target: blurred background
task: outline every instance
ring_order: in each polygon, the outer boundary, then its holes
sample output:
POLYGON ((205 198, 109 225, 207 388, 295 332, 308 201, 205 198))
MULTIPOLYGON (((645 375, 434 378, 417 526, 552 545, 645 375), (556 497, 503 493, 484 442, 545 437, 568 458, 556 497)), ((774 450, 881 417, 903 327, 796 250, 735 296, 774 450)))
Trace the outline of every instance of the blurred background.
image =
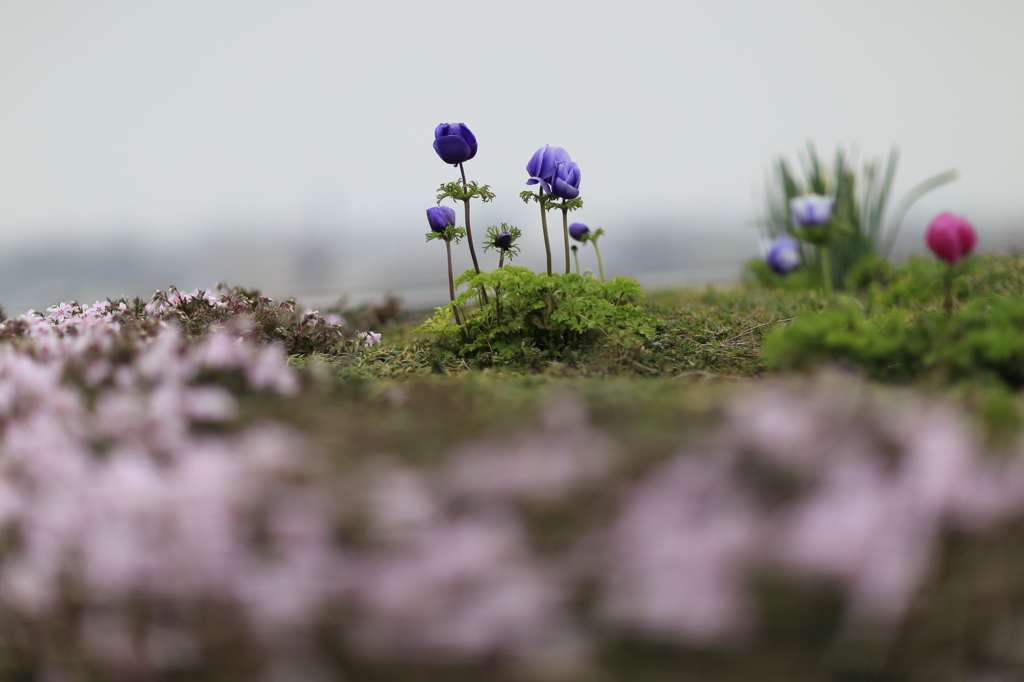
MULTIPOLYGON (((736 280, 744 260, 757 254, 766 175, 778 154, 794 160, 809 139, 830 159, 837 145, 858 150, 860 160, 885 155, 894 144, 902 151, 895 197, 934 173, 956 168, 961 178, 923 198, 907 217, 896 252, 918 251, 926 222, 943 209, 966 215, 978 228, 981 249, 1019 247, 1024 216, 1024 4, 1016 0, 860 0, 723 0, 716 2, 573 0, 503 4, 468 3, 224 0, 198 2, 114 0, 0 0, 0 302, 10 315, 74 299, 84 302, 121 295, 146 297, 173 284, 185 291, 226 281, 316 305, 348 295, 350 303, 394 291, 417 306, 445 299, 444 248, 423 242, 436 187, 458 176, 433 153, 433 130, 440 122, 465 122, 479 138, 479 155, 467 164, 468 178, 492 185, 498 199, 474 206, 475 234, 503 220, 524 229, 522 265, 542 270, 544 257, 536 206, 521 203, 527 160, 544 143, 565 147, 581 167, 583 207, 572 219, 607 230, 601 246, 608 275, 633 275, 647 286, 736 280)), ((459 248, 457 269, 470 267, 468 252, 459 248)))

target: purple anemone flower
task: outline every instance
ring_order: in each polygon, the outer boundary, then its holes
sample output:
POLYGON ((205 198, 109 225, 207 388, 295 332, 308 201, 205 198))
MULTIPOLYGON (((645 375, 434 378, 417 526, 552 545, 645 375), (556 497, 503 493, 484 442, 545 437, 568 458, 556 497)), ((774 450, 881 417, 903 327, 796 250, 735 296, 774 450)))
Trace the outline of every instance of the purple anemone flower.
POLYGON ((568 154, 564 148, 547 145, 537 150, 526 167, 530 177, 525 184, 531 185, 540 183, 545 192, 551 193, 552 189, 551 185, 555 178, 556 170, 558 165, 572 163, 568 154))
POLYGON ((579 186, 581 178, 581 174, 577 164, 570 161, 570 162, 557 164, 551 186, 550 193, 563 199, 570 200, 579 196, 579 186))
POLYGON ((795 227, 816 227, 825 226, 830 220, 833 208, 833 199, 829 197, 815 194, 810 194, 791 198, 789 205, 792 216, 792 222, 795 227))
POLYGON ((574 239, 581 242, 585 242, 590 236, 590 231, 588 226, 582 223, 574 223, 569 226, 569 234, 574 239))
POLYGON ((505 250, 510 249, 512 241, 512 236, 510 231, 502 231, 495 237, 493 242, 494 246, 500 249, 505 250))
POLYGON ((447 163, 455 165, 462 163, 471 159, 476 155, 478 147, 477 141, 473 133, 462 123, 441 123, 435 130, 435 140, 433 144, 434 149, 441 159, 447 163))
POLYGON ((454 226, 456 222, 456 213, 451 207, 443 206, 437 206, 426 209, 428 222, 432 231, 440 233, 445 231, 449 227, 454 226))
POLYGON ((773 271, 780 275, 785 275, 791 272, 800 265, 801 260, 799 243, 791 237, 785 235, 776 239, 769 245, 766 257, 766 262, 773 271))

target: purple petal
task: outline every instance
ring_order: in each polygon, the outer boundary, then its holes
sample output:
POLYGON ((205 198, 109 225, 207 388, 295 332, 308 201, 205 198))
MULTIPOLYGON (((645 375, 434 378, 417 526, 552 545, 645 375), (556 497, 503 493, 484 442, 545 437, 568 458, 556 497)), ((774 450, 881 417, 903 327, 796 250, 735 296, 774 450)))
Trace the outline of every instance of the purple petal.
POLYGON ((579 196, 579 190, 561 178, 555 178, 552 184, 551 193, 554 195, 564 199, 570 200, 579 196))
POLYGON ((442 160, 450 164, 458 164, 467 161, 473 157, 474 151, 466 140, 460 137, 452 135, 446 135, 436 139, 433 144, 434 149, 442 160))

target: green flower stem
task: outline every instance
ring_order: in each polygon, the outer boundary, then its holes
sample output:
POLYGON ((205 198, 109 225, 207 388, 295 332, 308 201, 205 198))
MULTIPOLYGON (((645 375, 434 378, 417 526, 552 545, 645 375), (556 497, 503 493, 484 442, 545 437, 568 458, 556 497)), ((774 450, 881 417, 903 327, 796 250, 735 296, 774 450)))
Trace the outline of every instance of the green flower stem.
MULTIPOLYGON (((448 273, 450 296, 453 304, 456 298, 455 294, 451 247, 451 239, 445 239, 447 253, 448 267, 448 273)), ((457 326, 462 324, 457 307, 453 306, 453 312, 457 326)))
POLYGON ((953 267, 951 264, 947 269, 944 278, 944 309, 947 316, 952 315, 953 305, 952 287, 953 273, 953 267))
POLYGON ((548 276, 552 275, 552 260, 549 236, 548 232, 545 207, 543 198, 544 194, 542 186, 538 191, 538 196, 542 220, 542 226, 546 252, 546 267, 548 276))
POLYGON ((496 323, 499 328, 502 324, 502 311, 500 293, 500 285, 495 285, 494 290, 496 313, 496 323))
POLYGON ((598 262, 599 272, 601 282, 604 282, 605 280, 602 261, 600 253, 596 240, 591 240, 592 245, 593 244, 598 262))
POLYGON ((825 293, 830 298, 833 294, 830 258, 828 243, 824 243, 819 246, 818 253, 821 269, 822 281, 825 293))
POLYGON ((563 216, 563 228, 565 247, 565 273, 570 274, 570 247, 568 225, 567 217, 568 211, 565 205, 566 199, 563 198, 561 209, 563 216))
MULTIPOLYGON (((464 204, 465 226, 468 243, 474 268, 478 275, 480 270, 475 250, 470 223, 470 199, 467 195, 463 200, 464 204)), ((467 186, 467 182, 463 164, 461 162, 459 165, 463 186, 464 193, 468 191, 467 186)))
POLYGON ((580 269, 578 257, 578 250, 576 246, 572 246, 572 251, 575 263, 576 273, 578 275, 580 275, 580 269))
MULTIPOLYGON (((464 204, 465 228, 473 265, 476 273, 480 274, 480 270, 472 236, 470 224, 470 197, 466 196, 463 200, 464 204)), ((468 194, 468 187, 464 169, 464 165, 460 162, 459 166, 463 187, 463 192, 468 194)), ((480 290, 481 298, 481 302, 485 305, 488 301, 486 291, 482 286, 480 290)))

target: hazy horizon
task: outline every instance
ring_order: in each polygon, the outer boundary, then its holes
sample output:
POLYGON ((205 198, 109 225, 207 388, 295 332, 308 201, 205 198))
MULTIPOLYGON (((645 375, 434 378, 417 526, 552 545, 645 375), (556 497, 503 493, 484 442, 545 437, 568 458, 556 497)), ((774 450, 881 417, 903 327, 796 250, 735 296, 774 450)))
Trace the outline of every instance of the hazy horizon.
POLYGON ((765 172, 776 155, 793 157, 809 138, 829 158, 837 145, 860 148, 862 156, 881 156, 894 144, 903 150, 896 194, 932 174, 954 168, 961 179, 921 202, 925 209, 1024 217, 1019 192, 1024 154, 1024 82, 1014 76, 1024 57, 1024 2, 992 0, 969 4, 946 0, 846 3, 797 0, 702 3, 638 2, 626 8, 606 0, 542 3, 529 0, 509 10, 458 2, 439 12, 431 5, 405 0, 368 4, 305 0, 286 4, 257 0, 212 0, 199 4, 94 0, 88 3, 2 0, 0 4, 0 247, 77 234, 128 235, 155 242, 181 235, 200 237, 218 225, 278 225, 287 230, 316 221, 378 231, 390 239, 409 233, 417 240, 437 186, 456 176, 430 149, 436 124, 464 120, 480 140, 480 152, 466 167, 470 177, 492 185, 499 199, 478 209, 480 225, 504 221, 534 229, 534 214, 518 200, 531 153, 548 142, 567 148, 582 168, 583 223, 626 224, 632 216, 720 211, 740 223, 756 223, 765 172))

